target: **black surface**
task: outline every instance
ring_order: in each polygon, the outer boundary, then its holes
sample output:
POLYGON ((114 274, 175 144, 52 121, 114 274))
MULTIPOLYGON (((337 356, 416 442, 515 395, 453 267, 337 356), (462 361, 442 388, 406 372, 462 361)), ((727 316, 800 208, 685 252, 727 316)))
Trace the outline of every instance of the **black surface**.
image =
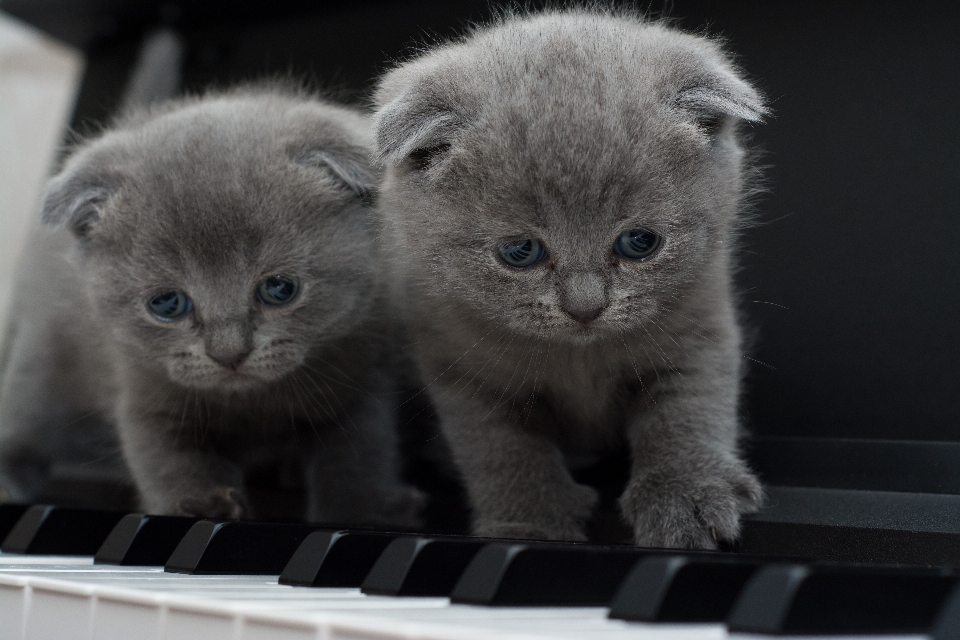
POLYGON ((22 553, 36 555, 94 555, 119 520, 123 517, 123 513, 117 512, 60 508, 48 505, 32 505, 21 517, 0 546, 0 550, 6 553, 22 553))
POLYGON ((511 606, 603 606, 609 604, 621 582, 638 560, 657 551, 646 549, 619 547, 598 547, 571 545, 521 544, 497 543, 485 546, 473 559, 463 573, 450 595, 452 602, 471 604, 511 606))
POLYGON ((725 621, 730 614, 737 597, 747 582, 762 564, 761 559, 730 556, 657 555, 640 560, 622 582, 610 604, 609 618, 635 621, 700 623, 725 621))
POLYGON ((2 542, 17 523, 20 518, 26 511, 30 505, 15 504, 11 503, 4 503, 0 505, 0 542, 2 542))
POLYGON ((768 486, 766 502, 760 512, 744 518, 739 550, 746 553, 811 558, 816 560, 929 565, 960 565, 960 495, 838 490, 813 488, 768 486))
POLYGON ((932 640, 954 640, 960 636, 960 586, 954 588, 943 605, 932 628, 929 632, 932 640))
POLYGON ((94 559, 96 564, 106 564, 152 566, 163 566, 169 558, 188 531, 199 519, 184 517, 147 515, 134 513, 124 516, 116 525, 97 551, 94 559))
POLYGON ((835 438, 761 437, 750 442, 750 462, 764 482, 775 485, 877 491, 925 493, 960 494, 960 443, 886 440, 862 440, 835 438))
POLYGON ((319 528, 315 525, 285 524, 239 521, 219 522, 201 520, 192 526, 171 555, 165 565, 165 571, 177 573, 239 575, 279 575, 299 546, 308 535, 319 528))
POLYGON ((290 559, 280 576, 279 583, 294 586, 355 588, 360 586, 383 551, 400 534, 365 532, 335 531, 317 531, 308 535, 290 559))
POLYGON ((397 596, 448 596, 472 558, 490 540, 481 538, 428 538, 411 536, 396 539, 389 544, 371 569, 361 586, 362 592, 367 594, 397 596))
POLYGON ((813 566, 784 564, 763 567, 751 579, 741 593, 727 622, 730 631, 777 634, 826 634, 925 633, 932 628, 942 607, 957 584, 957 578, 930 570, 885 568, 857 566, 813 566))
MULTIPOLYGON (((767 191, 756 203, 758 225, 745 230, 740 273, 743 306, 753 338, 749 376, 746 413, 753 428, 767 435, 959 440, 955 426, 960 418, 960 326, 954 321, 960 308, 960 273, 954 248, 960 243, 960 116, 960 52, 953 27, 960 22, 960 4, 946 0, 927 0, 912 4, 867 2, 821 3, 697 0, 650 3, 653 14, 668 6, 681 27, 725 36, 738 61, 769 97, 775 116, 754 131, 756 147, 763 149, 767 191)), ((486 1, 344 3, 286 2, 254 5, 227 3, 7 0, 3 9, 82 46, 108 68, 107 57, 124 58, 144 30, 164 22, 181 30, 189 44, 183 79, 191 90, 272 74, 313 77, 326 86, 340 86, 350 98, 362 98, 391 59, 401 58, 419 41, 462 31, 467 22, 490 15, 486 1)), ((109 115, 126 75, 118 65, 113 73, 90 70, 90 84, 101 88, 81 95, 74 125, 109 115)))

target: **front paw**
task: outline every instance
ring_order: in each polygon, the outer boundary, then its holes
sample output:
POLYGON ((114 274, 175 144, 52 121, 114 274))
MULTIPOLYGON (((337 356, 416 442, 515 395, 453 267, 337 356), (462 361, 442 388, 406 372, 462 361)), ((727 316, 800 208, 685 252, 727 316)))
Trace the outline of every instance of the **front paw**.
POLYGON ((740 461, 716 463, 683 470, 655 469, 631 478, 620 500, 621 510, 628 523, 633 527, 635 544, 648 547, 716 549, 718 542, 734 542, 739 535, 741 515, 755 512, 762 500, 763 493, 759 481, 740 461))
MULTIPOLYGON (((539 540, 582 541, 588 540, 584 529, 585 522, 592 516, 598 501, 598 493, 593 489, 584 485, 574 484, 565 495, 558 492, 545 498, 541 496, 539 504, 523 505, 514 504, 506 505, 498 511, 512 515, 507 517, 477 516, 473 526, 473 534, 482 537, 539 540)), ((510 496, 504 496, 502 500, 512 500, 510 496)))
POLYGON ((427 501, 427 496, 422 492, 411 487, 403 487, 387 493, 374 519, 374 524, 391 525, 415 529, 423 525, 420 515, 427 501))
POLYGON ((251 510, 246 499, 240 490, 232 486, 217 487, 204 496, 185 498, 177 502, 177 513, 181 515, 204 518, 223 519, 239 519, 251 517, 251 510))

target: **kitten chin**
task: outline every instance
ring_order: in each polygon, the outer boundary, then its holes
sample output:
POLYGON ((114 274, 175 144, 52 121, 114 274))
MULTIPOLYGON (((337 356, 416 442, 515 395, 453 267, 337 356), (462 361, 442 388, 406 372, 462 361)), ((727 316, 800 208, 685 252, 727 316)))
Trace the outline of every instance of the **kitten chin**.
POLYGON ((620 498, 620 514, 639 545, 709 548, 738 537, 740 515, 756 508, 762 489, 738 453, 741 343, 734 305, 731 250, 745 189, 745 153, 739 132, 741 123, 759 122, 768 109, 717 43, 623 11, 568 10, 510 16, 397 66, 383 77, 376 92, 375 136, 378 155, 387 166, 381 197, 396 266, 397 297, 405 302, 417 341, 416 358, 468 486, 478 534, 581 540, 598 501, 595 491, 574 481, 559 451, 570 457, 616 442, 627 442, 632 473, 620 498))
POLYGON ((245 486, 249 473, 266 465, 301 469, 310 521, 415 526, 422 497, 399 480, 394 410, 395 392, 390 316, 383 291, 376 214, 368 202, 378 175, 369 161, 370 127, 364 114, 299 93, 268 89, 245 89, 170 103, 128 115, 100 134, 78 146, 48 185, 42 209, 47 227, 35 235, 21 271, 0 401, 0 483, 15 499, 30 500, 48 464, 85 434, 65 428, 79 416, 96 415, 113 426, 145 508, 153 513, 232 518, 253 515, 245 486))

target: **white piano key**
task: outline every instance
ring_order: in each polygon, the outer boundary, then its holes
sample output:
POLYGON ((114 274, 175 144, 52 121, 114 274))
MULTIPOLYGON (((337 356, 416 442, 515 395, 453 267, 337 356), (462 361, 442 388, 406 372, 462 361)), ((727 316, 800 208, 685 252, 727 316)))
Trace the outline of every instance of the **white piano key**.
POLYGON ((93 557, 83 556, 42 556, 4 553, 0 552, 0 569, 6 565, 88 565, 93 566, 94 561, 93 557))
POLYGON ((156 597, 145 594, 141 595, 133 593, 115 593, 106 592, 98 594, 94 607, 94 617, 92 627, 92 640, 130 640, 132 630, 136 630, 135 637, 139 640, 160 640, 162 608, 156 597))
POLYGON ((161 636, 162 640, 182 640, 186 638, 202 638, 206 640, 234 640, 239 638, 239 617, 222 603, 197 601, 187 602, 180 601, 168 604, 162 625, 161 636))
POLYGON ((0 626, 0 640, 23 640, 24 615, 28 593, 26 586, 26 579, 12 576, 0 576, 0 618, 3 622, 0 626))
POLYGON ((324 640, 323 628, 314 623, 292 620, 264 620, 246 619, 242 626, 240 640, 324 640))
POLYGON ((31 584, 30 600, 26 608, 26 621, 24 637, 27 640, 49 640, 55 638, 59 640, 88 640, 91 628, 93 603, 92 588, 87 585, 61 582, 51 583, 35 579, 31 584))

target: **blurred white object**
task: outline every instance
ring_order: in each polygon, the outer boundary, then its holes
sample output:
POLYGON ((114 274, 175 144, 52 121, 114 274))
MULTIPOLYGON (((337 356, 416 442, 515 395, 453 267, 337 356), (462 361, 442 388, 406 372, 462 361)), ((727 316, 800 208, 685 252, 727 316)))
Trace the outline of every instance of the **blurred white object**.
POLYGON ((55 41, 33 28, 0 11, 0 326, 4 325, 15 266, 25 236, 37 217, 37 206, 44 183, 52 168, 58 146, 64 139, 65 129, 72 112, 83 69, 83 57, 81 53, 55 41))

